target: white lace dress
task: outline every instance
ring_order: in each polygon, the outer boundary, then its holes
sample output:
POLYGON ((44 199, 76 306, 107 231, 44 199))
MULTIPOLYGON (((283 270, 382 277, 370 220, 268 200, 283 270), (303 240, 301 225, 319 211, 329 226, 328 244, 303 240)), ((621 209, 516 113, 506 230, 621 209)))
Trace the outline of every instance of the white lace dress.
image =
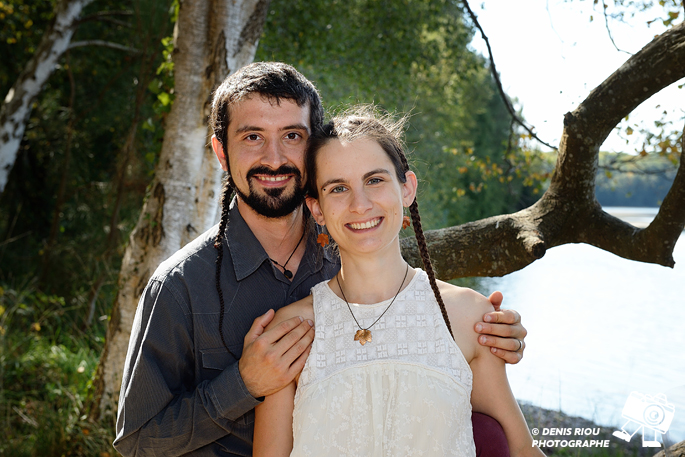
MULTIPOLYGON (((353 338, 358 329, 345 302, 335 295, 325 281, 312 288, 316 335, 312 349, 301 375, 296 393, 293 417, 294 446, 291 456, 394 456, 475 456, 471 419, 470 397, 472 385, 472 373, 460 350, 449 334, 425 272, 418 270, 409 285, 399 294, 395 302, 380 320, 371 329, 373 340, 363 346, 353 338)), ((351 304, 352 311, 362 327, 370 326, 390 304, 389 300, 373 305, 351 304)))

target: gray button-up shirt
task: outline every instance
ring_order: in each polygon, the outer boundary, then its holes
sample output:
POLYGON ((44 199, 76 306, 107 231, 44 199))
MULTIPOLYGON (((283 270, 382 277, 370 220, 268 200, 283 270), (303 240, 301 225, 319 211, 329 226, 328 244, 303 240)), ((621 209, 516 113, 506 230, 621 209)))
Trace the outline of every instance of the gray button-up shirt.
MULTIPOLYGON (((215 283, 216 250, 212 247, 219 226, 215 226, 162 263, 152 276, 140 299, 133 326, 123 375, 114 447, 125 456, 231 455, 250 456, 252 451, 254 408, 259 402, 247 391, 238 369, 238 362, 223 346, 219 333, 219 301, 215 283)), ((291 283, 271 262, 267 254, 241 216, 234 200, 230 210, 221 275, 225 309, 223 332, 227 345, 236 357, 241 357, 244 338, 255 318, 272 309, 278 309, 308 295, 312 286, 333 276, 340 269, 337 258, 316 245, 316 230, 310 228, 306 243, 306 252, 291 283)))

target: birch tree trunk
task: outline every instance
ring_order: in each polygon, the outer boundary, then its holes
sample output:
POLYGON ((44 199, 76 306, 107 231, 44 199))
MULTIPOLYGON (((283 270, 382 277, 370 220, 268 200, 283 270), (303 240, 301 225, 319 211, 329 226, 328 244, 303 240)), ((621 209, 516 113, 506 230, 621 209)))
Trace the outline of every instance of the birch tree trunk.
POLYGON ((268 8, 269 0, 181 0, 175 33, 174 54, 175 100, 165 123, 165 133, 161 153, 143 210, 129 240, 119 277, 119 291, 113 307, 104 349, 94 380, 93 395, 88 411, 90 420, 108 420, 114 423, 125 357, 138 300, 152 273, 161 262, 215 223, 217 219, 222 173, 215 156, 209 147, 208 119, 212 92, 228 75, 253 60, 268 8))
POLYGON ((31 108, 42 87, 54 70, 58 60, 68 48, 75 29, 74 25, 79 18, 83 10, 92 0, 60 0, 55 9, 55 18, 44 34, 42 39, 35 53, 8 92, 0 108, 0 194, 4 189, 7 183, 9 173, 16 159, 17 153, 31 112, 31 108))

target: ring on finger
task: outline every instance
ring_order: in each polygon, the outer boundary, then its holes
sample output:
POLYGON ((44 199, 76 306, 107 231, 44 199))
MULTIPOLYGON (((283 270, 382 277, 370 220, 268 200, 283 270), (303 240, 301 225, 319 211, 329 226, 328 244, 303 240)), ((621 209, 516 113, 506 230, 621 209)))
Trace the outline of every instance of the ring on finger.
POLYGON ((523 344, 522 340, 518 339, 517 340, 519 343, 519 348, 515 351, 513 352, 519 352, 523 348, 523 344))

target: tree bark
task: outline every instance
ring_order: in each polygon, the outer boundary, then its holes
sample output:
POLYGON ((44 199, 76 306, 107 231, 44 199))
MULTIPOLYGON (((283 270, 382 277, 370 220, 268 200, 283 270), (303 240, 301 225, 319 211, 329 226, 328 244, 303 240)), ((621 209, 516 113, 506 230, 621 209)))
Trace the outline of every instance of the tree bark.
POLYGON ((685 457, 685 441, 681 441, 681 442, 673 445, 666 450, 662 450, 653 456, 656 457, 685 457))
POLYGON ((54 20, 45 32, 41 41, 34 55, 29 61, 6 96, 0 108, 0 193, 5 189, 9 173, 14 163, 25 129, 26 124, 31 112, 31 107, 42 87, 54 70, 58 60, 68 48, 74 31, 74 25, 79 18, 83 9, 93 0, 61 0, 56 6, 54 20))
MULTIPOLYGON (((639 229, 604 212, 595 197, 595 181, 600 147, 615 126, 639 105, 654 94, 685 76, 685 23, 681 23, 656 38, 631 58, 606 80, 591 92, 575 111, 566 114, 555 171, 550 186, 540 200, 530 207, 513 214, 497 216, 459 226, 426 232, 426 237, 435 269, 441 280, 469 276, 501 276, 523 268, 543 256, 547 249, 567 243, 587 243, 627 259, 673 267, 673 249, 685 225, 685 151, 681 151, 680 163, 675 179, 654 220, 647 228, 639 229)), ((422 265, 413 237, 402 240, 403 254, 412 265, 422 265)))
POLYGON ((114 421, 125 357, 132 324, 138 300, 152 273, 161 262, 216 222, 221 182, 221 170, 209 145, 208 117, 212 92, 226 76, 253 60, 268 8, 269 0, 215 0, 209 1, 183 0, 180 5, 174 54, 175 100, 166 122, 163 146, 148 196, 137 224, 131 235, 125 252, 119 277, 119 291, 113 307, 102 357, 96 372, 89 418, 114 421))

